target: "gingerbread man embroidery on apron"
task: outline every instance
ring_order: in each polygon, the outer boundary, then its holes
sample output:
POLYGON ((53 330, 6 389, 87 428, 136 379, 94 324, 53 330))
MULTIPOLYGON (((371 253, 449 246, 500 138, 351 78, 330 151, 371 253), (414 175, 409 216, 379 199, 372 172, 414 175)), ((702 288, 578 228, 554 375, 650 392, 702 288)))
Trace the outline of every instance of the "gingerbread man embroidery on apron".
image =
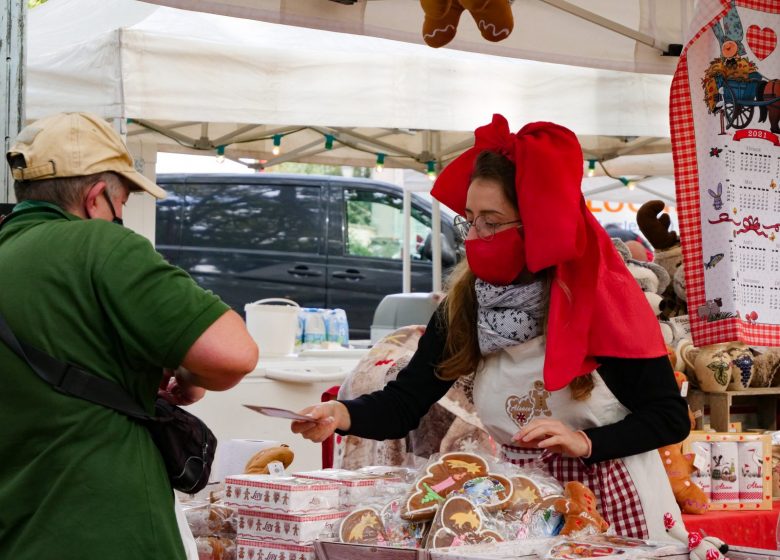
POLYGON ((547 400, 550 396, 550 392, 544 389, 544 383, 540 380, 533 382, 533 387, 526 396, 521 398, 512 394, 506 401, 505 408, 506 412, 516 425, 520 428, 535 418, 543 416, 551 416, 551 412, 547 404, 547 400))

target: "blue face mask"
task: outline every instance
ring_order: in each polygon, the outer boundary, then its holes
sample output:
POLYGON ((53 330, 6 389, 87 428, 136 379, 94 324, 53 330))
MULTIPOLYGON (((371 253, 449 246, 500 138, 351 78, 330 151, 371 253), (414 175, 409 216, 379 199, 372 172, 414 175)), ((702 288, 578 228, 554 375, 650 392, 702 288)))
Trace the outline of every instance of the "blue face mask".
POLYGON ((111 211, 113 217, 112 222, 121 226, 123 226, 123 219, 117 216, 113 205, 111 200, 106 190, 103 190, 103 194, 108 204, 111 211))

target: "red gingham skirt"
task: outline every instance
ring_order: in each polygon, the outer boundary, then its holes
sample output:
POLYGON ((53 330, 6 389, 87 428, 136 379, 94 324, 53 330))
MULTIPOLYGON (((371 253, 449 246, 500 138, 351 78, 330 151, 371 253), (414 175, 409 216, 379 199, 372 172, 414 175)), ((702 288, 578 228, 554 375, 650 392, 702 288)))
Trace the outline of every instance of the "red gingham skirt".
POLYGON ((588 466, 578 459, 566 457, 545 451, 541 452, 517 447, 501 445, 502 457, 513 464, 523 467, 532 465, 540 467, 563 484, 572 481, 578 481, 591 489, 600 505, 600 513, 612 526, 618 535, 643 539, 650 538, 639 496, 629 473, 622 460, 618 459, 605 461, 588 466))

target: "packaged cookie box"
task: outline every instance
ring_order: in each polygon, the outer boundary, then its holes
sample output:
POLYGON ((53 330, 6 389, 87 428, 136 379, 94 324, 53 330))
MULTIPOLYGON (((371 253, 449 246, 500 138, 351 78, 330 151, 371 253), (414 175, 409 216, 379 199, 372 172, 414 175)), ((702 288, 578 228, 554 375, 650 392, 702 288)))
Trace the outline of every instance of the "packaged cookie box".
POLYGON ((338 511, 340 486, 334 482, 293 477, 275 477, 268 475, 236 475, 225 478, 225 491, 223 503, 240 508, 251 508, 290 514, 306 514, 334 512, 338 511))
POLYGON ((307 545, 300 545, 285 543, 258 541, 250 539, 238 539, 236 543, 237 554, 236 557, 240 560, 315 560, 315 555, 313 546, 307 545))
POLYGON ((339 484, 341 488, 340 499, 340 508, 348 509, 374 496, 389 484, 403 484, 401 476, 384 475, 353 471, 342 469, 322 469, 320 470, 294 473, 296 477, 332 482, 339 484))
POLYGON ((251 509, 238 508, 238 538, 266 541, 309 545, 320 536, 331 536, 335 534, 347 512, 334 512, 314 514, 301 514, 297 515, 280 513, 251 509))

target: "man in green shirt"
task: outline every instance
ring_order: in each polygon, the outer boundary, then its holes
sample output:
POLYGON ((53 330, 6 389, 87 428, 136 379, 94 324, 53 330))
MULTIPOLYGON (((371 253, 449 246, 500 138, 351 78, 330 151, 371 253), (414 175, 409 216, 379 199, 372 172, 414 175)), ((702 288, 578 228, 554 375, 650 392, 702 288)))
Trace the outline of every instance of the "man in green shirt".
MULTIPOLYGON (((0 225, 0 311, 19 340, 120 385, 151 413, 165 368, 177 371, 167 390, 169 399, 185 405, 202 397, 205 390, 228 390, 257 365, 258 352, 240 317, 210 292, 200 289, 185 272, 168 264, 145 238, 121 226, 122 209, 131 191, 144 191, 160 199, 166 192, 137 172, 122 140, 106 122, 92 114, 59 114, 36 122, 22 130, 7 156, 14 178, 18 204, 0 225)), ((0 345, 0 559, 40 558, 113 560, 180 559, 186 557, 174 513, 174 498, 161 457, 145 427, 114 410, 57 392, 4 344, 0 345)))

